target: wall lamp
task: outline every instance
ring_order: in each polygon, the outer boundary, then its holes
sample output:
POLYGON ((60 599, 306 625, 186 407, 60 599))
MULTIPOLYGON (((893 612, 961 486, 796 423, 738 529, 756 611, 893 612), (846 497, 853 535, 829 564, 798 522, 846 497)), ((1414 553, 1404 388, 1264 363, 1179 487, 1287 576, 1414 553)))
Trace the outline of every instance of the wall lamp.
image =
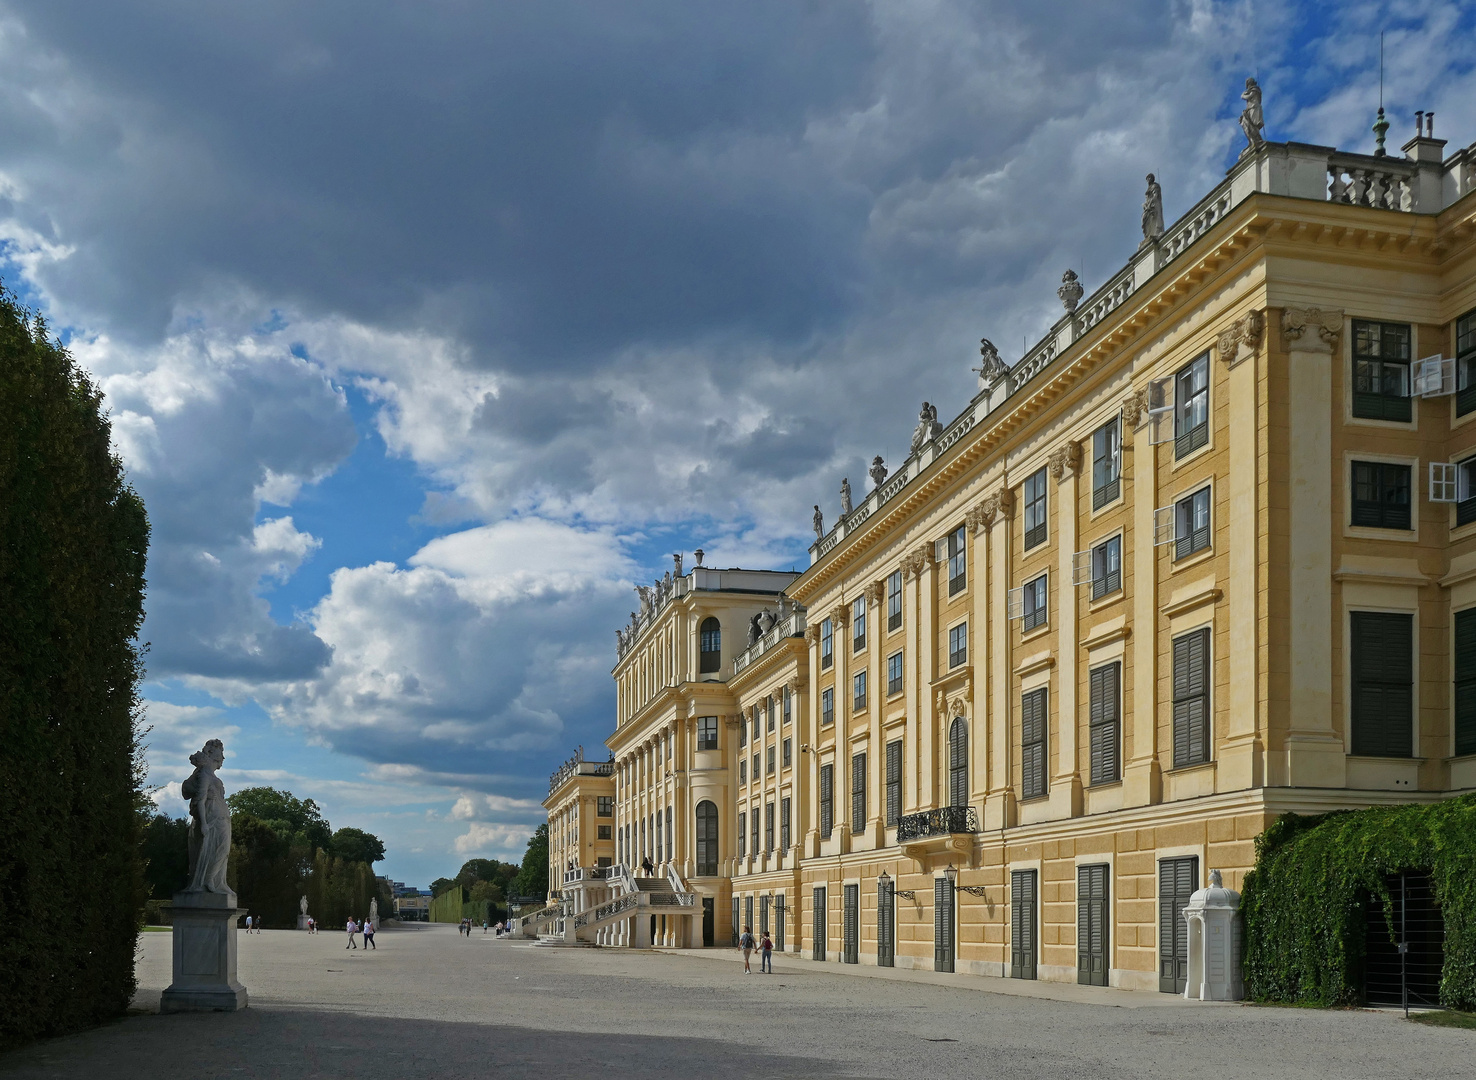
POLYGON ((950 863, 944 871, 944 875, 951 887, 980 897, 986 897, 986 889, 982 886, 957 885, 958 870, 950 863))
MULTIPOLYGON (((878 888, 884 890, 890 885, 892 880, 888 873, 884 869, 878 877, 878 888)), ((895 897, 899 896, 911 900, 916 900, 916 894, 914 890, 905 890, 897 889, 892 891, 891 895, 895 897)))

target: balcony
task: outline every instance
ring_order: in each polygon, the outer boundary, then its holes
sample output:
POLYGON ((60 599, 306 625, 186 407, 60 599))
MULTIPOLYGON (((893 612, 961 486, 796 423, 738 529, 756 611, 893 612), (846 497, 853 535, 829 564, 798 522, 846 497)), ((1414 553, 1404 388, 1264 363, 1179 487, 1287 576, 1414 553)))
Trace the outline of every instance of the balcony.
POLYGON ((896 840, 904 854, 918 862, 921 868, 926 868, 930 857, 944 853, 964 857, 971 857, 975 834, 979 831, 978 817, 973 806, 954 807, 949 806, 904 816, 897 821, 896 840))

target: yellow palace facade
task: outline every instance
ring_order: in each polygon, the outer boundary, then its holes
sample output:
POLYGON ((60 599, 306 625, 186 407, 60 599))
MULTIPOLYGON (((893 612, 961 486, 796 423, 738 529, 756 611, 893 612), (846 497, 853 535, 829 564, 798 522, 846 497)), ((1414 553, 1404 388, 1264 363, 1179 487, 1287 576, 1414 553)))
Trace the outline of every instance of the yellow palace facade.
MULTIPOLYGON (((924 407, 907 461, 815 541, 808 570, 783 587, 787 623, 755 636, 722 669, 721 770, 702 777, 717 813, 717 874, 692 883, 678 857, 671 889, 709 894, 707 940, 725 945, 738 924, 770 929, 786 950, 817 961, 884 965, 1182 992, 1188 961, 1181 909, 1214 869, 1235 889, 1254 860, 1253 840, 1277 815, 1440 798, 1476 787, 1476 204, 1476 146, 1449 155, 1423 124, 1400 158, 1257 140, 1213 191, 1167 229, 1145 207, 1143 243, 1125 266, 1089 296, 1069 273, 1059 290, 1065 312, 1045 338, 1010 367, 985 342, 977 396, 947 425, 924 407)), ((632 743, 616 731, 617 758, 632 743)))

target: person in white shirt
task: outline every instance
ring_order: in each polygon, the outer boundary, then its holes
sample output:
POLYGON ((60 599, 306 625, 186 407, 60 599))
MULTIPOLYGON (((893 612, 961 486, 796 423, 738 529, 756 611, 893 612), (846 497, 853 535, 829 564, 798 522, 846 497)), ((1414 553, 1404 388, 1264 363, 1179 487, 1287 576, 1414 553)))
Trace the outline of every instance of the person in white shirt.
POLYGON ((245 919, 245 933, 250 936, 252 924, 252 918, 249 914, 245 919))
POLYGON ((358 926, 353 917, 350 917, 347 923, 348 943, 345 949, 352 948, 357 949, 357 945, 355 941, 355 936, 358 931, 358 926))

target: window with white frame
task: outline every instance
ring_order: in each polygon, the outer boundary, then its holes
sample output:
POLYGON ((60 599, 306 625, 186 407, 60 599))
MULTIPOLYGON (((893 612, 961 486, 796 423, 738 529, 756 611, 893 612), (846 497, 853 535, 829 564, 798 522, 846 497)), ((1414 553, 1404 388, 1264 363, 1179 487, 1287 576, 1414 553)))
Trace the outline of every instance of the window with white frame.
POLYGON ((1099 509, 1116 500, 1120 493, 1121 459, 1121 419, 1115 417, 1093 433, 1093 509, 1099 509))
POLYGON ((903 692, 903 654, 899 651, 888 658, 887 664, 888 684, 887 691, 889 696, 903 692))
POLYGON ((1043 467, 1025 479, 1023 487, 1023 546, 1026 551, 1047 540, 1047 470, 1043 467))
POLYGON ((902 573, 899 569, 888 576, 886 586, 887 594, 888 628, 889 632, 899 629, 902 624, 902 573))
POLYGON ((948 634, 948 647, 949 667, 953 668, 966 663, 968 658, 968 629, 967 622, 963 622, 950 628, 948 634))

